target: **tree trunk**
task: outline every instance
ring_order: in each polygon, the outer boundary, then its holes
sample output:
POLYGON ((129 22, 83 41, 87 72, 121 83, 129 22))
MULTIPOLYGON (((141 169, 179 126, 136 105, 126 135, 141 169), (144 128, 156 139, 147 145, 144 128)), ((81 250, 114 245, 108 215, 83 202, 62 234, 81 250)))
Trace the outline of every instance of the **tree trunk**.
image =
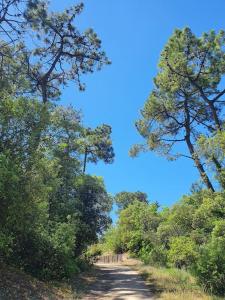
POLYGON ((46 126, 48 122, 49 114, 48 109, 46 104, 43 104, 43 105, 40 112, 40 118, 38 122, 36 123, 32 129, 32 134, 31 138, 29 142, 28 156, 29 156, 27 168, 27 170, 30 170, 32 167, 32 156, 35 155, 36 152, 40 144, 41 138, 42 133, 46 126))
POLYGON ((217 128, 217 131, 221 131, 222 130, 219 118, 215 107, 213 102, 209 100, 207 102, 209 106, 213 116, 213 118, 217 128))
POLYGON ((215 192, 215 190, 209 178, 206 173, 202 164, 199 158, 194 149, 194 147, 192 143, 191 144, 190 136, 186 135, 185 140, 191 155, 199 172, 201 177, 203 181, 207 187, 209 189, 213 192, 215 192))
POLYGON ((85 147, 84 159, 83 168, 83 174, 85 174, 87 161, 87 156, 88 154, 87 147, 85 147))
POLYGON ((215 101, 211 100, 209 100, 207 96, 205 94, 201 86, 198 85, 194 80, 189 77, 189 81, 199 90, 201 97, 203 100, 203 101, 207 103, 212 113, 213 118, 216 126, 217 130, 220 131, 222 130, 220 121, 214 104, 215 101))
POLYGON ((216 167, 218 174, 219 178, 219 182, 222 188, 225 189, 225 184, 224 182, 220 180, 221 173, 223 169, 223 168, 220 162, 213 156, 212 159, 213 162, 216 167))
POLYGON ((187 146, 192 157, 198 170, 203 181, 207 187, 209 189, 213 192, 215 192, 215 190, 209 178, 206 173, 202 164, 199 157, 195 151, 194 147, 191 141, 191 121, 189 109, 188 104, 188 97, 186 94, 184 102, 185 122, 185 128, 186 132, 185 139, 187 146))

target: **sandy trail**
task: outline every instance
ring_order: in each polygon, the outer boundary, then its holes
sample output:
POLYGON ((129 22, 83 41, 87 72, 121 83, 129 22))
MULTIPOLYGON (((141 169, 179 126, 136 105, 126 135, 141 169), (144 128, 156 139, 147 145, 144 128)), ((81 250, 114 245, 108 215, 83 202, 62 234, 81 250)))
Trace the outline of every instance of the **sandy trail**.
POLYGON ((104 299, 115 300, 132 300, 153 299, 153 295, 149 290, 145 283, 137 272, 125 266, 112 264, 98 264, 96 272, 97 278, 96 282, 90 287, 90 293, 82 300, 100 300, 104 299))

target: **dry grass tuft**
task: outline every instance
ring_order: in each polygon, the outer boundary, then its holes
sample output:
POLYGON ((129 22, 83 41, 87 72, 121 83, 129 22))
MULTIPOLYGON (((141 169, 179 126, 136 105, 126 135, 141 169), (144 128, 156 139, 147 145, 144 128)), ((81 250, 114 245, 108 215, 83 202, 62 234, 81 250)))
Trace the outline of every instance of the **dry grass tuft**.
POLYGON ((134 264, 130 263, 128 258, 128 265, 138 270, 145 280, 149 287, 155 294, 155 299, 164 300, 222 300, 222 298, 215 297, 207 294, 198 286, 193 276, 192 276, 187 272, 183 270, 163 268, 159 268, 150 266, 145 266, 140 263, 136 261, 134 264))

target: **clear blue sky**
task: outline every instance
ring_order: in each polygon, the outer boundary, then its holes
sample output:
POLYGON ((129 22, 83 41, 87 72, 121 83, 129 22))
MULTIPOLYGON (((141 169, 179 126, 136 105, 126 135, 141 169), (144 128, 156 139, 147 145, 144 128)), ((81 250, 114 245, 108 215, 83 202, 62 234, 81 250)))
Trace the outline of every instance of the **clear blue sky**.
MULTIPOLYGON (((198 35, 211 29, 225 29, 225 20, 224 16, 225 6, 225 0, 190 0, 186 1, 174 0, 84 0, 85 8, 82 14, 77 20, 77 27, 83 29, 92 27, 98 34, 102 41, 103 48, 112 61, 112 65, 106 67, 101 71, 83 78, 87 86, 87 90, 81 94, 73 84, 64 90, 62 104, 68 104, 72 103, 75 108, 82 110, 84 117, 84 124, 94 127, 103 123, 111 124, 113 132, 112 137, 116 156, 114 164, 110 165, 99 164, 87 166, 89 174, 103 175, 108 192, 114 194, 123 190, 130 191, 143 191, 147 193, 150 200, 156 200, 162 205, 170 205, 179 199, 184 194, 189 192, 191 184, 200 178, 191 161, 184 159, 174 162, 169 162, 153 153, 142 154, 139 158, 133 159, 128 156, 128 151, 132 144, 142 141, 135 129, 134 122, 139 117, 139 112, 153 86, 153 78, 157 71, 157 63, 162 49, 175 28, 181 28, 188 26, 198 35)), ((75 3, 71 0, 62 1, 52 0, 53 7, 60 10, 75 3)))

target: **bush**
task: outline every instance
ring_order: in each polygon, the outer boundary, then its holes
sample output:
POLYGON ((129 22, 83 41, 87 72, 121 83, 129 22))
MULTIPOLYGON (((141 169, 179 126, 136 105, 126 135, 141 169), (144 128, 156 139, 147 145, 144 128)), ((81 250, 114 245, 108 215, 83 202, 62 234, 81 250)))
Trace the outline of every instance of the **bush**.
POLYGON ((142 246, 139 252, 138 251, 138 256, 141 260, 142 262, 143 260, 144 264, 150 264, 152 262, 151 255, 152 249, 152 245, 148 244, 143 246, 142 246))
POLYGON ((26 232, 22 231, 18 231, 14 233, 13 242, 11 246, 11 251, 9 255, 5 257, 5 261, 21 268, 26 272, 32 275, 45 280, 66 278, 70 277, 79 270, 77 263, 74 256, 75 239, 74 226, 72 223, 65 223, 49 222, 49 226, 37 228, 28 228, 26 232))
POLYGON ((170 243, 170 248, 168 252, 168 258, 170 263, 174 266, 178 268, 186 268, 191 266, 197 258, 197 251, 195 243, 188 237, 182 236, 178 237, 175 237, 171 238, 170 243))
POLYGON ((5 233, 0 231, 0 261, 4 258, 5 258, 9 256, 12 250, 13 238, 9 235, 5 233))
POLYGON ((224 235, 220 237, 220 233, 223 233, 225 228, 225 222, 223 221, 217 224, 213 232, 212 239, 203 249, 202 247, 199 258, 196 263, 194 270, 199 283, 203 286, 206 291, 220 295, 225 295, 225 240, 224 235))
POLYGON ((168 259, 167 250, 162 246, 157 246, 153 248, 151 252, 151 261, 152 265, 159 266, 166 266, 167 264, 168 259))
POLYGON ((14 264, 23 268, 25 272, 42 279, 48 280, 51 279, 60 279, 65 277, 69 277, 75 272, 79 271, 72 256, 65 253, 62 249, 56 248, 53 244, 50 239, 43 236, 38 235, 34 232, 30 232, 25 235, 18 235, 13 250, 13 254, 10 258, 10 262, 14 264))
POLYGON ((103 251, 106 252, 110 252, 115 253, 117 254, 122 253, 128 249, 124 249, 124 247, 123 243, 121 239, 121 233, 119 228, 117 227, 110 227, 106 232, 104 236, 103 245, 103 251))
POLYGON ((97 257, 101 255, 102 253, 102 245, 100 244, 94 244, 89 247, 85 253, 85 259, 89 261, 91 263, 95 262, 97 257))

